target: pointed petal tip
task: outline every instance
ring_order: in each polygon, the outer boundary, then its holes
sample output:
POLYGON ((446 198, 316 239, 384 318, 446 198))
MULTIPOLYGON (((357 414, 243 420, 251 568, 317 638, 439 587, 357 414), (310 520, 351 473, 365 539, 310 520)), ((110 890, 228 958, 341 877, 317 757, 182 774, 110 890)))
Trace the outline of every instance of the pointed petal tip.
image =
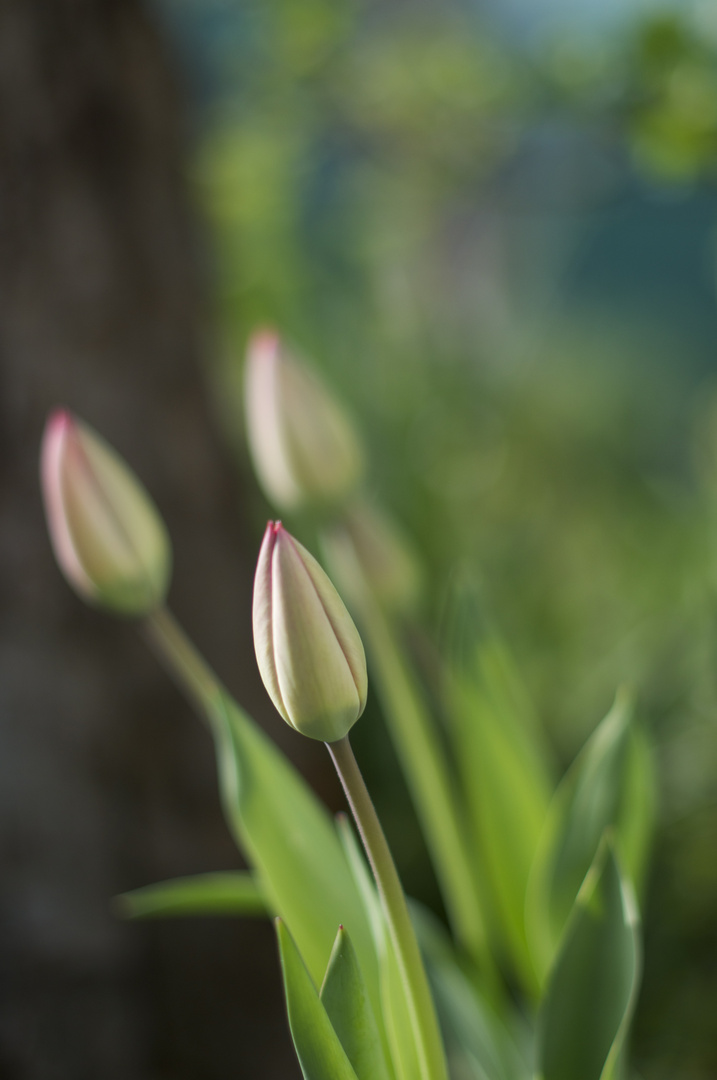
POLYGON ((74 423, 74 419, 70 411, 63 406, 56 406, 49 412, 46 424, 46 430, 52 430, 67 427, 74 423))
POLYGON ((278 349, 280 344, 280 338, 278 333, 273 327, 267 326, 263 326, 254 330, 250 336, 247 345, 247 354, 250 356, 255 356, 260 357, 275 353, 278 349))

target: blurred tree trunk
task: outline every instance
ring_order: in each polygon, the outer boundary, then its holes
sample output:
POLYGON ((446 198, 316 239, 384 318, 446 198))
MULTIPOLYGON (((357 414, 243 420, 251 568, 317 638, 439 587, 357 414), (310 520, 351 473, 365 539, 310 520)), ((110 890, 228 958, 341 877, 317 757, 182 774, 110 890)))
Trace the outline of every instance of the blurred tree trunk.
POLYGON ((120 1080, 292 1076, 298 1074, 286 1037, 271 930, 267 925, 225 921, 125 926, 112 918, 109 899, 118 892, 159 878, 239 865, 219 811, 210 741, 147 654, 132 626, 85 609, 59 577, 45 533, 37 481, 37 450, 46 413, 56 403, 66 404, 104 433, 142 475, 171 527, 176 559, 175 606, 222 674, 252 708, 260 693, 252 664, 237 677, 235 657, 252 657, 248 616, 253 546, 242 528, 234 474, 214 440, 202 397, 197 356, 200 322, 195 244, 183 190, 180 108, 159 39, 141 5, 133 0, 1 0, 0 9, 0 839, 0 1075, 7 1080, 120 1080))

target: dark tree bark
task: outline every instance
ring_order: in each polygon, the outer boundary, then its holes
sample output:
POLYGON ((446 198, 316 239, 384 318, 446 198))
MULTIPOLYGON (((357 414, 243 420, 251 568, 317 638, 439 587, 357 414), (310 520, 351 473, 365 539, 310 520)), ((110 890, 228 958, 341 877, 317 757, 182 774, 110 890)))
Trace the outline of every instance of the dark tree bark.
POLYGON ((255 545, 243 529, 235 475, 213 436, 200 381, 197 346, 201 321, 195 243, 182 185, 181 111, 157 34, 135 0, 0 0, 0 845, 0 1075, 8 1080, 118 1080, 298 1076, 284 1021, 272 934, 268 924, 225 920, 125 926, 110 914, 110 897, 124 889, 178 874, 240 865, 221 817, 210 741, 148 654, 131 626, 84 608, 60 578, 46 537, 36 476, 39 440, 48 408, 63 402, 105 434, 142 476, 169 524, 175 544, 174 606, 222 674, 258 712, 261 691, 250 663, 249 593, 255 545), (235 657, 245 658, 239 680, 235 657))

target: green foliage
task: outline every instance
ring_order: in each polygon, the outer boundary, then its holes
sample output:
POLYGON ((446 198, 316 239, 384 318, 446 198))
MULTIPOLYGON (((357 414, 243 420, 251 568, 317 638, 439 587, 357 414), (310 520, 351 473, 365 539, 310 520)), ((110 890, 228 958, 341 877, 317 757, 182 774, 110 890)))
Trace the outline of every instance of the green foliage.
POLYGON ((542 1080, 608 1080, 617 1062, 636 997, 640 968, 637 912, 629 885, 623 877, 610 843, 603 843, 579 893, 558 955, 550 975, 538 1022, 538 1077, 542 1080))
POLYGON ((652 791, 649 782, 644 741, 634 734, 632 723, 632 703, 624 692, 619 695, 613 708, 596 730, 560 785, 553 800, 540 849, 536 858, 526 912, 537 967, 542 975, 548 970, 579 892, 606 830, 612 831, 616 848, 622 854, 631 883, 642 870, 652 828, 652 791))
POLYGON ((410 1012, 394 949, 388 931, 375 886, 349 823, 345 818, 340 818, 338 824, 340 840, 346 853, 357 888, 361 896, 366 916, 370 923, 379 960, 379 970, 381 997, 380 1013, 384 1019, 387 1043, 397 1080, 413 1080, 420 1075, 420 1068, 410 1012))
POLYGON ((360 966, 348 933, 340 926, 320 993, 321 1001, 359 1080, 390 1080, 392 1073, 387 1062, 375 1015, 369 999, 360 966))
POLYGON ((195 915, 267 915, 266 903, 251 873, 243 872, 217 872, 165 881, 128 892, 116 897, 115 908, 120 915, 127 918, 144 918, 195 915))
POLYGON ((337 839, 330 816, 286 758, 247 716, 222 693, 209 702, 217 747, 222 795, 227 818, 254 871, 268 906, 285 920, 316 983, 321 982, 333 944, 334 928, 341 923, 350 929, 369 987, 377 987, 376 961, 370 930, 345 855, 337 839))
MULTIPOLYGON (((668 924, 687 903, 708 928, 711 900, 696 896, 709 868, 709 837, 688 837, 689 822, 711 820, 714 760, 675 735, 687 721, 703 725, 712 749, 717 692, 713 657, 714 491, 701 490, 690 458, 694 400, 708 396, 665 368, 694 362, 669 317, 674 281, 643 318, 615 313, 611 296, 577 297, 593 232, 635 192, 702 185, 710 198, 717 160, 717 42, 708 7, 640 17, 611 38, 562 38, 527 53, 497 40, 462 9, 369 9, 342 2, 272 0, 243 8, 247 41, 226 66, 222 96, 206 116, 194 178, 215 236, 215 277, 222 338, 217 399, 230 440, 244 455, 237 404, 241 354, 248 329, 269 319, 310 352, 352 402, 377 466, 370 483, 412 534, 426 568, 425 606, 411 625, 392 618, 371 597, 358 600, 371 671, 435 870, 454 942, 423 922, 423 940, 456 1080, 523 1080, 536 1034, 520 1010, 540 1009, 539 1051, 543 1080, 606 1079, 619 1052, 637 985, 637 927, 628 891, 642 892, 657 802, 653 743, 661 744, 668 831, 674 818, 682 844, 661 845, 662 873, 675 892, 659 911, 668 924), (501 630, 470 627, 458 652, 436 649, 429 628, 455 567, 466 563, 482 582, 481 604, 501 630), (554 789, 558 761, 568 764, 615 685, 626 679, 638 689, 644 728, 621 697, 554 789), (538 180, 523 162, 536 154, 538 180)), ((310 986, 285 931, 296 1045, 321 1045, 327 1019, 359 1077, 383 1066, 362 1064, 378 1047, 346 1018, 371 1006, 387 1074, 414 1080, 419 1070, 402 983, 373 884, 352 838, 337 842, 329 817, 282 757, 236 707, 219 698, 212 705, 226 811, 270 910, 281 914, 307 963, 310 986), (345 943, 333 959, 323 1013, 314 1000, 338 923, 347 926, 357 959, 345 943)), ((135 915, 200 904, 192 890, 161 891, 132 893, 135 915)), ((407 862, 418 845, 410 820, 399 840, 407 862)), ((663 981, 683 977, 682 960, 667 959, 663 981)), ((645 234, 629 234, 619 254, 647 244, 645 234)), ((707 1052, 694 1072, 701 1080, 715 1072, 707 1052)), ((700 987, 701 1011, 710 1018, 709 992, 700 987)), ((716 418, 704 412, 708 441, 716 418)), ((203 901, 224 905, 220 889, 203 901)))
POLYGON ((530 1071, 500 1016, 488 1002, 486 994, 471 981, 459 963, 451 941, 441 924, 424 908, 414 904, 412 909, 443 1027, 453 1072, 460 1076, 466 1075, 476 1080, 527 1080, 530 1071))
POLYGON ((353 1069, 334 1029, 297 947, 281 919, 277 919, 276 924, 286 996, 289 1022, 304 1080, 357 1080, 357 1074, 353 1069))
POLYGON ((467 664, 455 665, 447 678, 451 730, 476 840, 476 855, 498 939, 502 941, 527 991, 536 994, 538 986, 525 932, 525 899, 528 881, 548 809, 550 784, 544 755, 518 679, 500 641, 491 637, 473 644, 473 656, 467 664))
POLYGON ((421 686, 404 655, 395 629, 371 590, 352 548, 328 533, 323 539, 332 573, 356 611, 369 651, 369 658, 387 724, 404 771, 441 886, 445 904, 458 940, 478 963, 487 963, 486 932, 467 835, 463 822, 462 803, 453 783, 449 763, 434 724, 421 686))

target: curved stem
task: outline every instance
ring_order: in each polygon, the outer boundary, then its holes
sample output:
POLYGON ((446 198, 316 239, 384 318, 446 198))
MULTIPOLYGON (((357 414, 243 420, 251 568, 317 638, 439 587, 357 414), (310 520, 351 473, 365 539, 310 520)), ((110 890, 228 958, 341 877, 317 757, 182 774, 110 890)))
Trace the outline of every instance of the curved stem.
POLYGON ((143 625, 146 636, 153 650, 180 688, 187 693, 202 714, 206 714, 210 702, 223 692, 222 684, 186 635, 168 608, 162 606, 149 615, 143 625))
POLYGON ((349 742, 347 735, 339 741, 326 744, 335 766, 354 817, 375 879, 407 997, 423 1080, 447 1080, 448 1075, 440 1031, 422 959, 398 874, 382 828, 349 742))

